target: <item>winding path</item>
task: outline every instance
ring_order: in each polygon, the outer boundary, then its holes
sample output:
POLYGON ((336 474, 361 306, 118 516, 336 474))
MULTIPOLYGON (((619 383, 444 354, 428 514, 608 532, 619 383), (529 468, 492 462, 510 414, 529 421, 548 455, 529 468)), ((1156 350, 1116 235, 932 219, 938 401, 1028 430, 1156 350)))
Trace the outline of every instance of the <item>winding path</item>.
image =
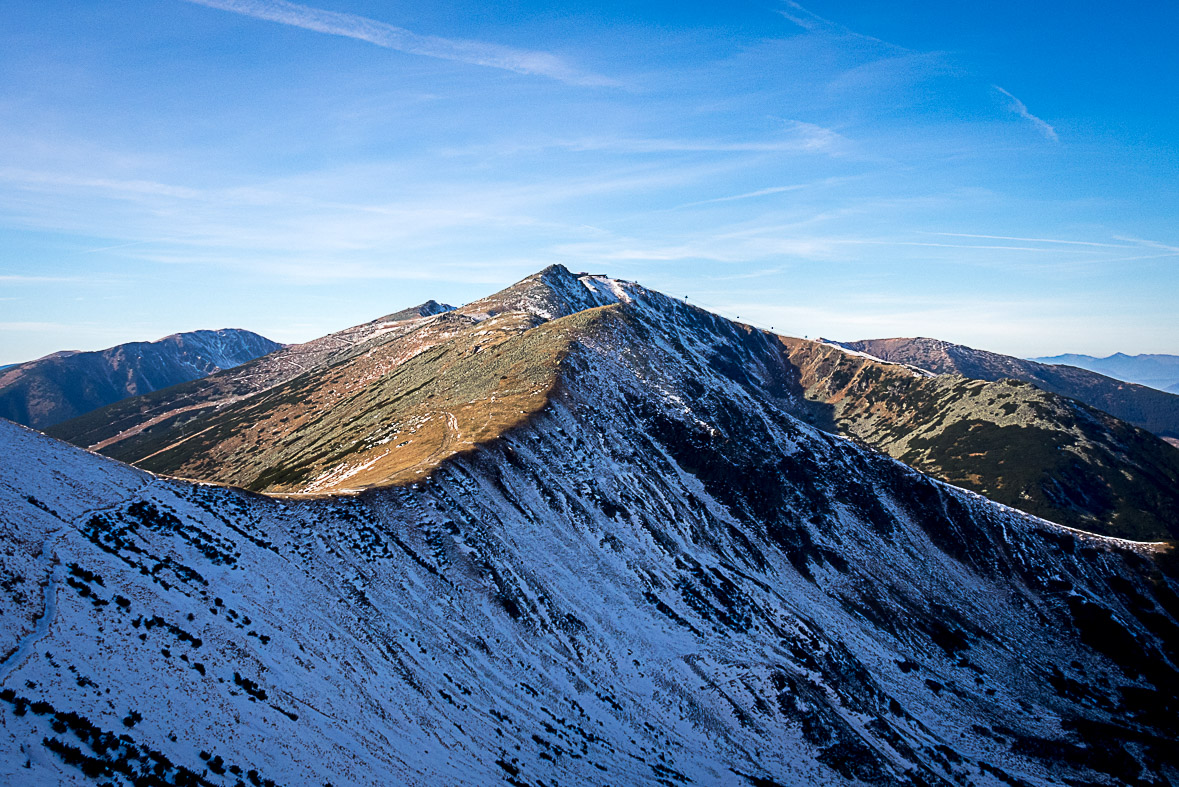
POLYGON ((110 510, 138 497, 151 483, 151 479, 145 479, 140 486, 130 494, 117 500, 109 505, 83 511, 70 522, 55 530, 46 537, 38 560, 48 572, 48 579, 43 590, 43 611, 34 624, 34 630, 20 641, 15 651, 0 664, 0 687, 4 684, 15 670, 30 656, 35 645, 49 633, 56 618, 57 610, 57 589, 63 578, 64 567, 56 558, 55 544, 67 531, 68 527, 75 527, 80 520, 100 512, 110 510))

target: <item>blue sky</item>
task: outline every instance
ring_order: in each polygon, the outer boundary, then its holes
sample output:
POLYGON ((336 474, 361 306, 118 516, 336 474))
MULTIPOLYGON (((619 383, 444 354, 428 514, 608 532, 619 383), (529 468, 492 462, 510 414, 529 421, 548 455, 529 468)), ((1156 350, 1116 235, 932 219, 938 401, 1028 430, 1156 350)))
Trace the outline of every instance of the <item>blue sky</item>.
POLYGON ((848 2, 511 3, 239 0, 84 2, 6 1, 0 11, 0 364, 62 349, 91 349, 198 328, 245 327, 285 342, 305 340, 431 298, 461 304, 553 263, 635 280, 785 333, 836 338, 930 335, 1012 354, 1179 352, 1175 297, 1179 289, 1179 58, 1173 56, 1178 7, 1165 4, 848 2))

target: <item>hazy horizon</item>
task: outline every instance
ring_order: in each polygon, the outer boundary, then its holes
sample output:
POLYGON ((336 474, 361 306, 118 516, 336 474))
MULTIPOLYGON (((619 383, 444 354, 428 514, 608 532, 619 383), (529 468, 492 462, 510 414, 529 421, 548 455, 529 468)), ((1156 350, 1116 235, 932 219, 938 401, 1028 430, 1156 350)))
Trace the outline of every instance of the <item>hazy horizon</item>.
POLYGON ((198 329, 245 328, 282 342, 304 341, 430 299, 459 304, 484 296, 552 263, 631 280, 787 334, 847 339, 927 335, 1018 356, 1179 353, 1179 320, 1175 320, 1179 119, 1171 108, 1179 74, 1169 37, 1179 10, 1133 3, 1113 15, 1088 5, 949 7, 939 4, 804 3, 710 4, 522 3, 498 9, 453 0, 414 6, 343 0, 305 5, 272 0, 168 0, 71 4, 67 10, 21 0, 6 5, 0 34, 0 366, 70 349, 91 350, 198 329))

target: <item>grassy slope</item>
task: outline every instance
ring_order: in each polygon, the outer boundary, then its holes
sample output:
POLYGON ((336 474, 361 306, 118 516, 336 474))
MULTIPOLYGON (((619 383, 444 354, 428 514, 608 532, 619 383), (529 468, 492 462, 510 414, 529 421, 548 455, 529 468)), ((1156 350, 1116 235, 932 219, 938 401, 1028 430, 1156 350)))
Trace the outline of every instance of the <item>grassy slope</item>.
POLYGON ((1154 436, 1082 404, 1013 380, 988 382, 953 376, 918 377, 903 368, 844 353, 831 347, 803 340, 783 339, 787 355, 798 371, 801 390, 812 405, 815 420, 830 419, 840 432, 853 436, 923 471, 1038 516, 1075 527, 1135 539, 1179 538, 1179 453, 1154 436))
POLYGON ((142 396, 126 399, 46 429, 48 434, 84 447, 92 447, 114 456, 135 456, 135 450, 129 447, 106 450, 113 443, 127 440, 126 430, 138 430, 145 424, 151 424, 155 433, 187 423, 232 400, 252 395, 278 384, 289 381, 300 373, 343 361, 368 349, 370 341, 386 342, 411 334, 420 326, 419 317, 452 310, 447 306, 431 301, 300 345, 289 346, 269 355, 190 383, 183 383, 142 396))
POLYGON ((604 307, 538 325, 522 314, 504 315, 470 327, 380 374, 381 355, 370 352, 307 374, 213 413, 200 413, 183 422, 165 423, 110 448, 108 454, 156 472, 274 492, 330 492, 409 482, 424 475, 448 457, 495 438, 543 407, 557 378, 558 366, 576 337, 611 307, 604 307))
POLYGON ((1011 378, 1029 382, 1044 390, 1078 400, 1111 414, 1117 418, 1164 437, 1179 438, 1179 396, 1144 386, 1117 380, 1098 373, 1074 367, 1049 365, 929 339, 882 339, 848 343, 849 347, 891 361, 916 365, 938 374, 956 374, 976 379, 994 381, 1011 378))

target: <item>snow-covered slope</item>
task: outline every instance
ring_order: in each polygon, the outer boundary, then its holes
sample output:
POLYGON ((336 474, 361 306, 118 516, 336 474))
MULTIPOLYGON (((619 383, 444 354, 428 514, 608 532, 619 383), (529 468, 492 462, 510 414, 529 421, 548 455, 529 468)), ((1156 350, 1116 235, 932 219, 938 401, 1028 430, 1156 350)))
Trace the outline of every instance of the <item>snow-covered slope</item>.
POLYGON ((514 427, 439 461, 421 480, 345 497, 291 500, 159 478, 0 422, 0 526, 5 534, 0 597, 0 782, 39 784, 130 780, 150 771, 168 783, 629 785, 990 784, 1162 784, 1179 778, 1175 748, 1179 602, 1167 547, 1109 539, 1061 528, 926 478, 899 463, 794 419, 790 391, 763 345, 771 338, 637 287, 587 278, 580 283, 597 303, 560 360, 557 381, 543 404, 514 427))
POLYGON ((279 349, 281 345, 257 334, 239 329, 221 329, 174 334, 154 342, 134 342, 95 352, 60 352, 37 360, 0 370, 0 416, 42 429, 129 397, 144 395, 164 388, 202 378, 219 371, 235 367, 279 349))

